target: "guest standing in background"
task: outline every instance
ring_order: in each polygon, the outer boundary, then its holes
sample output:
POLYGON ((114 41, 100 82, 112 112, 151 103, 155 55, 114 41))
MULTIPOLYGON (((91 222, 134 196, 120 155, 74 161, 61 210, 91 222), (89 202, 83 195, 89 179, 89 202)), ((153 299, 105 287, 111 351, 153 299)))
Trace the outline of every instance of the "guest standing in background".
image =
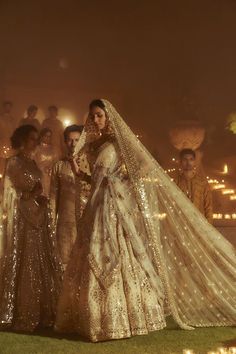
MULTIPOLYGON (((16 126, 16 123, 14 118, 12 114, 12 102, 8 101, 4 101, 2 107, 2 111, 0 117, 0 179, 3 174, 3 173, 5 166, 5 160, 14 154, 14 152, 11 147, 10 138, 16 126)), ((2 195, 2 184, 0 180, 0 190, 1 190, 0 194, 2 195)))
POLYGON ((44 128, 40 131, 39 138, 39 144, 36 149, 35 155, 34 157, 37 164, 42 173, 42 179, 43 193, 47 198, 49 195, 50 183, 51 173, 52 167, 57 160, 58 160, 58 156, 56 151, 54 147, 52 145, 52 137, 53 133, 50 129, 46 128, 44 128))
POLYGON ((48 111, 48 118, 44 119, 43 124, 42 122, 42 127, 50 129, 53 133, 52 140, 52 145, 55 149, 57 151, 59 158, 63 157, 64 153, 63 132, 64 130, 62 122, 57 118, 58 116, 58 108, 55 106, 49 106, 48 111))
POLYGON ((12 102, 8 101, 4 101, 3 104, 2 108, 2 112, 0 116, 0 136, 1 142, 4 138, 5 140, 7 145, 10 146, 10 138, 16 126, 16 123, 14 118, 12 114, 12 106, 13 108, 12 102))
POLYGON ((211 224, 212 222, 213 215, 212 198, 212 194, 206 177, 201 174, 197 172, 196 165, 196 155, 194 151, 190 149, 183 149, 180 153, 180 170, 175 180, 175 181, 178 186, 201 212, 211 224))
POLYGON ((40 123, 36 117, 38 111, 38 107, 34 105, 30 105, 27 110, 27 116, 20 121, 19 126, 24 125, 31 125, 35 127, 39 132, 41 127, 40 123))

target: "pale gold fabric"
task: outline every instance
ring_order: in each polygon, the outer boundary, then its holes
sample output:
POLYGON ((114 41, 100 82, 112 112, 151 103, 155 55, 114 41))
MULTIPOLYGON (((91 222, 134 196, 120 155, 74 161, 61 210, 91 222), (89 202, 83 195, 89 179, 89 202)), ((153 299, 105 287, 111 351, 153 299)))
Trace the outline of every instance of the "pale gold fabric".
POLYGON ((33 118, 25 117, 27 118, 22 118, 19 123, 19 126, 26 125, 31 125, 35 127, 38 131, 39 132, 41 128, 41 125, 38 119, 37 118, 33 118))
POLYGON ((12 151, 11 147, 10 138, 12 136, 14 129, 15 131, 16 123, 14 117, 9 113, 5 113, 0 115, 0 157, 5 158, 7 158, 11 156, 13 152, 12 151))
MULTIPOLYGON (((88 199, 90 191, 90 185, 79 178, 74 176, 68 158, 65 158, 55 163, 52 170, 50 193, 50 204, 54 222, 59 252, 64 265, 68 264, 69 257, 74 243, 77 236, 77 223, 82 214, 88 199)), ((90 169, 84 153, 78 159, 81 170, 83 169, 86 173, 90 174, 90 169)))
POLYGON ((34 153, 34 158, 38 166, 42 173, 41 181, 42 181, 43 190, 43 194, 47 197, 49 197, 50 185, 51 176, 52 168, 54 164, 58 159, 58 155, 56 151, 53 147, 52 145, 44 144, 46 143, 41 143, 37 148, 35 154, 34 153))
POLYGON ((47 118, 43 120, 42 125, 42 129, 45 128, 47 128, 51 130, 52 132, 52 145, 53 147, 56 151, 59 157, 60 158, 62 158, 64 156, 65 152, 65 147, 63 138, 63 134, 64 130, 62 122, 58 119, 57 118, 53 119, 49 118, 47 118))
MULTIPOLYGON (((111 104, 103 99, 114 137, 114 143, 105 144, 98 155, 92 176, 93 180, 91 197, 79 226, 80 237, 75 244, 64 279, 63 288, 59 301, 56 324, 56 330, 78 332, 93 341, 125 337, 135 334, 146 333, 150 330, 161 328, 165 325, 164 315, 171 314, 182 329, 193 329, 193 326, 228 326, 236 324, 236 268, 235 251, 232 245, 214 228, 207 221, 163 170, 131 131, 111 104), (121 166, 123 172, 119 173, 121 166)), ((79 152, 88 139, 90 130, 85 127, 85 131, 82 135, 77 148, 79 152)), ((88 121, 88 127, 93 122, 88 121)))
POLYGON ((205 176, 201 175, 197 173, 191 178, 186 178, 183 173, 178 173, 177 178, 176 176, 175 181, 178 186, 192 202, 195 206, 206 218, 211 224, 213 221, 213 215, 212 194, 208 182, 205 176))
MULTIPOLYGON (((14 117, 9 113, 4 113, 0 115, 0 175, 2 176, 4 172, 6 159, 14 155, 14 151, 11 147, 10 137, 11 137, 14 130, 16 126, 16 123, 14 117)), ((1 179, 0 181, 0 200, 2 196, 2 188, 1 179)))
POLYGON ((60 290, 61 274, 61 269, 56 252, 56 247, 48 216, 48 210, 46 206, 40 205, 37 202, 30 194, 35 184, 40 181, 41 175, 40 171, 34 161, 19 155, 8 160, 5 178, 4 188, 3 211, 3 233, 0 240, 0 328, 10 328, 15 330, 32 331, 38 326, 52 326, 54 322, 57 299, 60 290))

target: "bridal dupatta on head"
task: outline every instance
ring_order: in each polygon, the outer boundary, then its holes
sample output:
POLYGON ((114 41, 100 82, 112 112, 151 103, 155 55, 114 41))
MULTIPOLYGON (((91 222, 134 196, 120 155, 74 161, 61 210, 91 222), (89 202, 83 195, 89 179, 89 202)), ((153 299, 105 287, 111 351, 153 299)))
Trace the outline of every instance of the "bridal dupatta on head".
MULTIPOLYGON (((201 214, 170 178, 137 138, 108 100, 102 100, 105 105, 105 110, 122 159, 125 164, 130 182, 132 195, 137 205, 136 211, 130 217, 136 219, 139 226, 139 234, 145 244, 146 250, 162 282, 165 293, 165 304, 166 314, 171 314, 182 329, 193 329, 193 327, 224 326, 230 326, 236 324, 236 264, 235 249, 201 214)), ((92 133, 92 123, 89 117, 77 147, 77 152, 83 148, 92 133)))

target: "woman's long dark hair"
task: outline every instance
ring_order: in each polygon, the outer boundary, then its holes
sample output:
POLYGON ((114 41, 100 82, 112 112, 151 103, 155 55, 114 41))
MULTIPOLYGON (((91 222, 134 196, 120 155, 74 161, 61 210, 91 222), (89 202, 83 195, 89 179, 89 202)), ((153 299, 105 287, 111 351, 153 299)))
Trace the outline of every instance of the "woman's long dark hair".
POLYGON ((13 149, 17 149, 21 148, 23 143, 26 141, 29 136, 30 133, 33 132, 37 132, 38 134, 38 130, 32 125, 23 125, 19 127, 13 132, 13 134, 10 139, 11 141, 11 145, 13 149))

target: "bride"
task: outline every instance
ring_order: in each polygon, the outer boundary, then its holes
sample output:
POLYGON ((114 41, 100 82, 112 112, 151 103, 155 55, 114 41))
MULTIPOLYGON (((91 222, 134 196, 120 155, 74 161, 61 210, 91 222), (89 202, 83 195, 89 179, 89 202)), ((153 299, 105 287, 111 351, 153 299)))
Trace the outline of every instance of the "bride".
MULTIPOLYGON (((188 329, 195 327, 220 326, 230 326, 236 324, 236 271, 235 252, 233 246, 212 226, 207 221, 173 182, 135 136, 111 104, 105 100, 95 100, 90 104, 89 115, 77 149, 86 148, 89 152, 93 166, 91 196, 83 217, 78 226, 78 236, 64 277, 63 288, 59 301, 55 329, 61 332, 76 332, 95 342, 139 335, 164 328, 166 324, 165 319, 166 315, 172 315, 181 328, 188 329)), ((74 162, 74 173, 82 175, 74 162)), ((83 175, 83 179, 88 179, 88 175, 83 175)))

